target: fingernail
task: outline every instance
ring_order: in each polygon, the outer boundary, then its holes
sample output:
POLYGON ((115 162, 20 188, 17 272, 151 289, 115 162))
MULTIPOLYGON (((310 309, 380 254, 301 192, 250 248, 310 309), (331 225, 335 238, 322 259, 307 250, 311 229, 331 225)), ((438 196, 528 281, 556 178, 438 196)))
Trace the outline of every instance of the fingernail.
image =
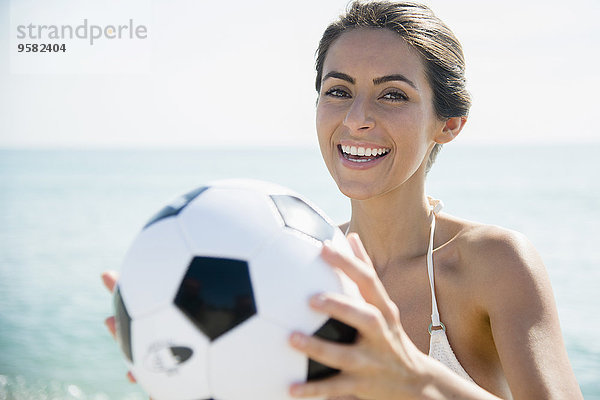
POLYGON ((323 241, 322 254, 326 255, 330 255, 334 253, 335 251, 335 250, 332 245, 332 243, 328 240, 324 242, 323 241))
POLYGON ((298 396, 303 394, 303 388, 301 384, 293 384, 290 388, 290 394, 293 396, 298 396))
POLYGON ((304 335, 300 333, 296 332, 292 334, 291 339, 292 344, 293 344, 297 347, 303 347, 307 344, 307 339, 305 335, 304 335))
POLYGON ((326 299, 325 295, 320 293, 320 294, 315 295, 310 298, 310 304, 315 307, 322 307, 324 304, 326 300, 326 299))

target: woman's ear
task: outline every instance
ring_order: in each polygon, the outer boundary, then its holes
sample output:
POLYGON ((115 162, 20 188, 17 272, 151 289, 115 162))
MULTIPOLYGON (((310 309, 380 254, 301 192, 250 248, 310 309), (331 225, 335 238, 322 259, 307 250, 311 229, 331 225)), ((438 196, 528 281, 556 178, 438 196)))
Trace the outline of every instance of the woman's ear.
POLYGON ((466 115, 461 117, 452 117, 447 119, 444 125, 442 130, 434 139, 436 143, 443 144, 447 143, 453 140, 461 131, 465 125, 467 121, 466 115))

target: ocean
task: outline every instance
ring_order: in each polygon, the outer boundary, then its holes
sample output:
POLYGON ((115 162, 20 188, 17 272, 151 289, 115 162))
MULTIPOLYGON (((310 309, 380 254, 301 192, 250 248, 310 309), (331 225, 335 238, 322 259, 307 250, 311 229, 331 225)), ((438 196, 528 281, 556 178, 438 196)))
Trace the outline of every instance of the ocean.
MULTIPOLYGON (((0 150, 0 400, 59 399, 147 399, 140 388, 126 381, 126 369, 120 351, 102 323, 112 312, 111 298, 102 285, 99 273, 108 269, 118 269, 129 244, 148 219, 166 202, 207 181, 225 178, 251 178, 268 180, 290 187, 311 199, 337 222, 344 222, 349 216, 349 203, 338 191, 326 170, 317 148, 259 148, 231 149, 206 147, 202 149, 172 150, 0 150)), ((525 233, 538 249, 548 269, 571 362, 586 399, 600 399, 600 341, 595 338, 600 329, 598 288, 600 284, 600 194, 600 145, 522 146, 469 145, 458 142, 443 149, 428 178, 427 190, 429 194, 444 201, 446 211, 464 218, 507 227, 525 233)))

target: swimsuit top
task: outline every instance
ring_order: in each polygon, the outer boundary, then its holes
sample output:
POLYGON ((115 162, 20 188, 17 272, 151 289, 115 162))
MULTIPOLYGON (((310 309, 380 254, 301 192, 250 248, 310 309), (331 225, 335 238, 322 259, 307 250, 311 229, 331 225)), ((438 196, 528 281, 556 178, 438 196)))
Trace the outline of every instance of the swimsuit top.
POLYGON ((473 382, 473 380, 464 369, 456 357, 451 347, 446 334, 446 328, 440 319, 435 293, 433 265, 433 247, 436 215, 442 209, 443 205, 441 201, 428 198, 432 208, 432 218, 427 256, 427 266, 432 298, 432 313, 431 317, 432 321, 429 327, 430 339, 429 356, 439 361, 456 373, 464 378, 473 382), (433 331, 433 327, 442 327, 433 331))

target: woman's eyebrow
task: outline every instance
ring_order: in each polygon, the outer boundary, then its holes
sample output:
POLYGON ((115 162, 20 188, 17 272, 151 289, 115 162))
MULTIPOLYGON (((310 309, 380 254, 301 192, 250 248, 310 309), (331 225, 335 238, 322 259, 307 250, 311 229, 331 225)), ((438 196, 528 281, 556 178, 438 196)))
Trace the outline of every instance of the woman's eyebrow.
MULTIPOLYGON (((394 74, 392 75, 387 75, 382 77, 374 78, 372 82, 376 85, 388 82, 395 81, 400 81, 406 83, 416 90, 418 89, 415 83, 403 75, 401 74, 394 74)), ((323 76, 322 82, 329 78, 335 78, 343 80, 348 82, 354 85, 355 81, 354 78, 344 73, 336 71, 332 71, 323 76)))
POLYGON ((324 81, 329 78, 335 78, 339 79, 344 80, 352 84, 356 83, 355 82, 354 78, 344 73, 339 72, 335 71, 332 71, 328 73, 323 77, 322 81, 324 81))
POLYGON ((373 79, 373 84, 378 85, 386 82, 395 81, 399 81, 407 83, 409 85, 416 90, 418 90, 418 89, 414 82, 404 76, 405 75, 399 74, 392 74, 394 75, 389 75, 373 79))

